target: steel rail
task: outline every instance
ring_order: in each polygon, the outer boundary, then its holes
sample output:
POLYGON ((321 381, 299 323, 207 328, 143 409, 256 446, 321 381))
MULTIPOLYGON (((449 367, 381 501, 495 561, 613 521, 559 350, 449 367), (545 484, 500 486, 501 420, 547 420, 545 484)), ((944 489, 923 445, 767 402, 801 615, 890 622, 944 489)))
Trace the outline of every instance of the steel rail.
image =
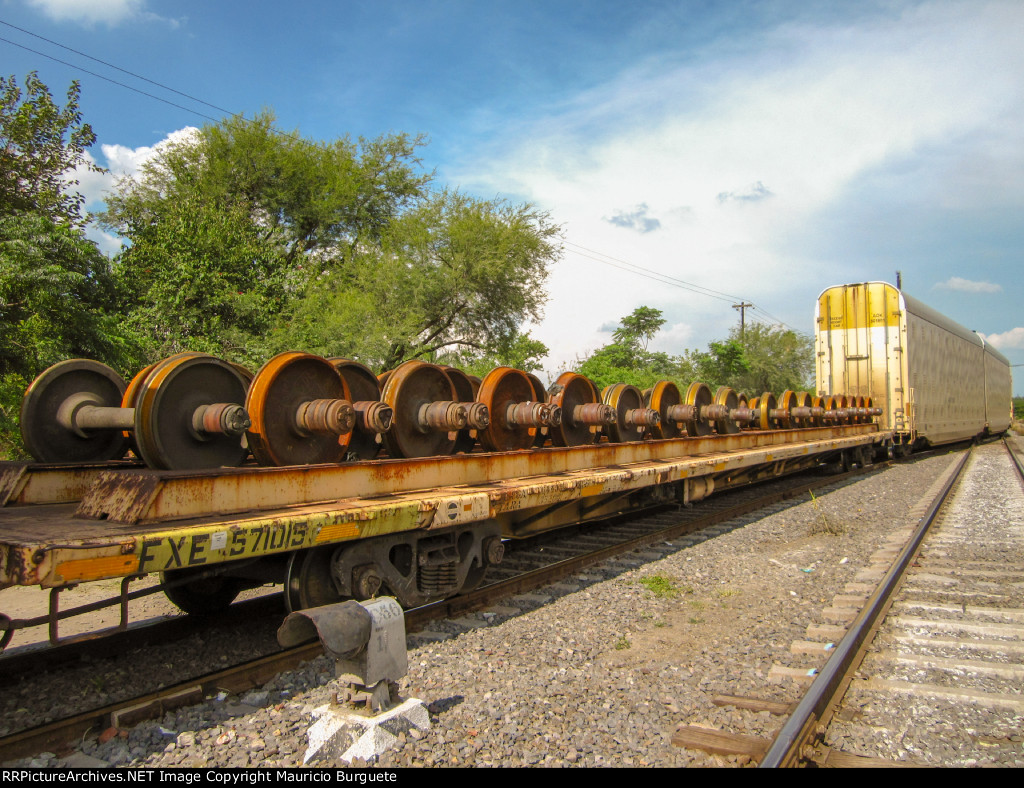
POLYGON ((780 768, 797 766, 803 755, 802 748, 827 710, 836 698, 864 645, 875 622, 886 607, 892 594, 915 557, 925 536, 959 478, 971 454, 969 448, 958 462, 954 470, 921 519, 914 533, 867 602, 788 720, 779 731, 759 764, 759 768, 780 768))
POLYGON ((1003 443, 1009 455, 1017 473, 1022 482, 1024 482, 1024 466, 1019 455, 1012 447, 1007 437, 1003 437, 1003 443))

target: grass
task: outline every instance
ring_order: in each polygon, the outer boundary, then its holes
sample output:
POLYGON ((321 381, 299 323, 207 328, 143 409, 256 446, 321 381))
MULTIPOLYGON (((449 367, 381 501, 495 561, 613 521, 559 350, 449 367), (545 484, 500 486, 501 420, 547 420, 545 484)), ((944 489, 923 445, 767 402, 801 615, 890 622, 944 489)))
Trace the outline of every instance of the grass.
POLYGON ((812 491, 809 490, 812 504, 817 515, 817 519, 812 521, 810 527, 810 535, 824 534, 836 536, 844 534, 846 530, 842 524, 829 519, 821 507, 818 500, 812 491))
POLYGON ((678 597, 682 593, 692 593, 694 589, 687 587, 681 589, 667 576, 660 574, 648 576, 639 579, 639 583, 652 593, 656 598, 669 599, 678 597))
POLYGON ((615 646, 615 650, 625 650, 631 648, 631 643, 627 637, 623 635, 616 641, 615 646))

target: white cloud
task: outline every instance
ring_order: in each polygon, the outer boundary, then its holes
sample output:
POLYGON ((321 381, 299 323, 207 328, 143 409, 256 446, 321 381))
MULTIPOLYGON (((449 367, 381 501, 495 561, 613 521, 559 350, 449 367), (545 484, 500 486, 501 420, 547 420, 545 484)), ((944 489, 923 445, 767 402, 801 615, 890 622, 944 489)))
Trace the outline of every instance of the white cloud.
POLYGON ((941 289, 961 292, 974 293, 997 293, 1002 291, 1001 285, 985 281, 975 281, 964 279, 960 277, 952 277, 947 280, 934 285, 932 289, 941 289))
MULTIPOLYGON (((79 181, 75 190, 85 198, 84 204, 87 211, 97 212, 103 209, 108 194, 113 191, 118 180, 124 177, 135 177, 146 162, 162 149, 170 144, 187 143, 199 133, 195 127, 186 127, 168 134, 164 139, 152 146, 141 146, 133 149, 120 145, 102 145, 101 150, 105 159, 101 164, 108 172, 98 173, 81 166, 72 172, 72 179, 79 181)), ((123 245, 121 238, 100 229, 94 222, 86 228, 87 237, 94 241, 106 255, 115 255, 123 245)), ((87 150, 83 155, 90 163, 97 164, 96 160, 87 150)))
POLYGON ((62 22, 67 21, 79 23, 89 26, 100 23, 113 27, 125 22, 134 20, 163 22, 173 27, 179 27, 180 20, 164 17, 146 10, 146 0, 28 0, 28 4, 38 9, 54 21, 62 22))
MULTIPOLYGON (((912 4, 903 12, 829 26, 785 25, 733 44, 728 52, 709 51, 683 62, 677 56, 654 58, 579 96, 549 116, 511 128, 449 178, 475 193, 508 193, 540 204, 565 226, 567 241, 709 288, 746 298, 811 332, 812 301, 823 287, 868 276, 853 265, 827 267, 821 259, 786 246, 787 240, 813 227, 816 216, 847 198, 850 185, 870 171, 897 172, 913 166, 921 153, 941 151, 953 161, 967 160, 981 150, 1014 152, 1013 145, 994 144, 1019 138, 1024 126, 1018 98, 1024 90, 1024 49, 1018 44, 1024 6, 1013 2, 912 4), (660 217, 658 232, 624 233, 605 218, 618 215, 625 221, 648 215, 660 217), (644 206, 643 214, 622 213, 622 205, 644 206)), ((696 345, 723 336, 736 317, 728 303, 699 296, 568 254, 552 273, 547 318, 536 333, 559 361, 601 343, 595 328, 642 305, 657 305, 669 319, 693 326, 696 345)), ((944 184, 954 201, 958 183, 944 184)))
POLYGON ((997 334, 983 335, 988 343, 1001 350, 1010 349, 1024 349, 1024 327, 1016 327, 1008 331, 997 334))
MULTIPOLYGON (((186 127, 169 134, 162 140, 152 146, 141 146, 136 149, 121 145, 100 145, 104 160, 98 164, 109 171, 105 173, 97 173, 82 167, 76 169, 73 173, 73 178, 79 181, 77 191, 84 196, 87 209, 98 210, 119 179, 123 177, 134 177, 145 163, 163 148, 169 145, 190 142, 198 132, 196 127, 186 127)), ((84 154, 90 163, 98 162, 87 150, 84 154)))

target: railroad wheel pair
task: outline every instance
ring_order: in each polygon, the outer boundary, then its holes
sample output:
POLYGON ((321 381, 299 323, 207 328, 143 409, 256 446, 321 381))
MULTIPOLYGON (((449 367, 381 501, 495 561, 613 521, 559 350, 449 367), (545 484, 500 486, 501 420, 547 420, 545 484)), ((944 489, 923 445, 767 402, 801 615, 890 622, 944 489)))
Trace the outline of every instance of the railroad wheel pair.
POLYGON ((205 354, 183 352, 143 369, 129 385, 107 365, 84 359, 65 361, 50 367, 34 380, 27 391, 21 408, 21 429, 25 447, 40 462, 101 462, 124 457, 130 443, 147 466, 158 469, 199 469, 240 465, 248 452, 241 438, 249 422, 243 406, 248 381, 234 365, 205 354))

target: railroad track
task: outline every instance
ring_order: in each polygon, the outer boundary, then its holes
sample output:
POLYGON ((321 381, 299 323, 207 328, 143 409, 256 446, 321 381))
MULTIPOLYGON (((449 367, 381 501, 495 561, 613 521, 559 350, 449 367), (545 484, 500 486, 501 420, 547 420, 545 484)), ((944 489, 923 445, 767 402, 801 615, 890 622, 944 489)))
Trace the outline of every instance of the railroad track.
POLYGON ((808 627, 807 640, 792 643, 792 653, 828 657, 821 670, 777 669, 781 677, 814 679, 801 701, 794 703, 765 702, 756 698, 718 696, 715 704, 770 712, 785 720, 772 740, 734 733, 683 727, 675 743, 720 754, 743 754, 764 768, 809 766, 854 767, 949 765, 1024 765, 1019 722, 1024 706, 1019 682, 1024 675, 1024 567, 1019 558, 1024 537, 1024 470, 1008 443, 989 443, 963 455, 920 503, 918 527, 894 536, 872 559, 872 563, 822 615, 849 626, 828 623, 808 627))
MULTIPOLYGON (((637 559, 650 560, 693 543, 703 541, 733 527, 721 524, 785 499, 806 495, 808 490, 839 484, 847 479, 884 466, 874 465, 839 475, 785 478, 720 494, 693 507, 651 510, 644 514, 618 517, 600 526, 593 524, 514 545, 499 577, 472 593, 408 611, 406 625, 411 634, 425 629, 431 622, 451 620, 488 607, 512 595, 549 585, 586 568, 643 547, 658 554, 637 559), (663 543, 686 536, 686 540, 670 546, 663 543)), ((46 750, 59 751, 66 742, 113 725, 122 728, 181 705, 193 703, 217 691, 242 692, 261 685, 271 677, 323 653, 319 643, 266 655, 259 659, 185 681, 133 698, 0 738, 0 760, 9 760, 46 750)), ((128 648, 126 638, 154 639, 154 633, 130 632, 119 635, 122 649, 128 648)), ((80 652, 77 659, 83 659, 81 650, 89 648, 89 643, 78 643, 73 647, 80 652)), ((89 670, 97 673, 97 666, 84 657, 89 670)), ((9 656, 1 663, 14 665, 9 656)))

